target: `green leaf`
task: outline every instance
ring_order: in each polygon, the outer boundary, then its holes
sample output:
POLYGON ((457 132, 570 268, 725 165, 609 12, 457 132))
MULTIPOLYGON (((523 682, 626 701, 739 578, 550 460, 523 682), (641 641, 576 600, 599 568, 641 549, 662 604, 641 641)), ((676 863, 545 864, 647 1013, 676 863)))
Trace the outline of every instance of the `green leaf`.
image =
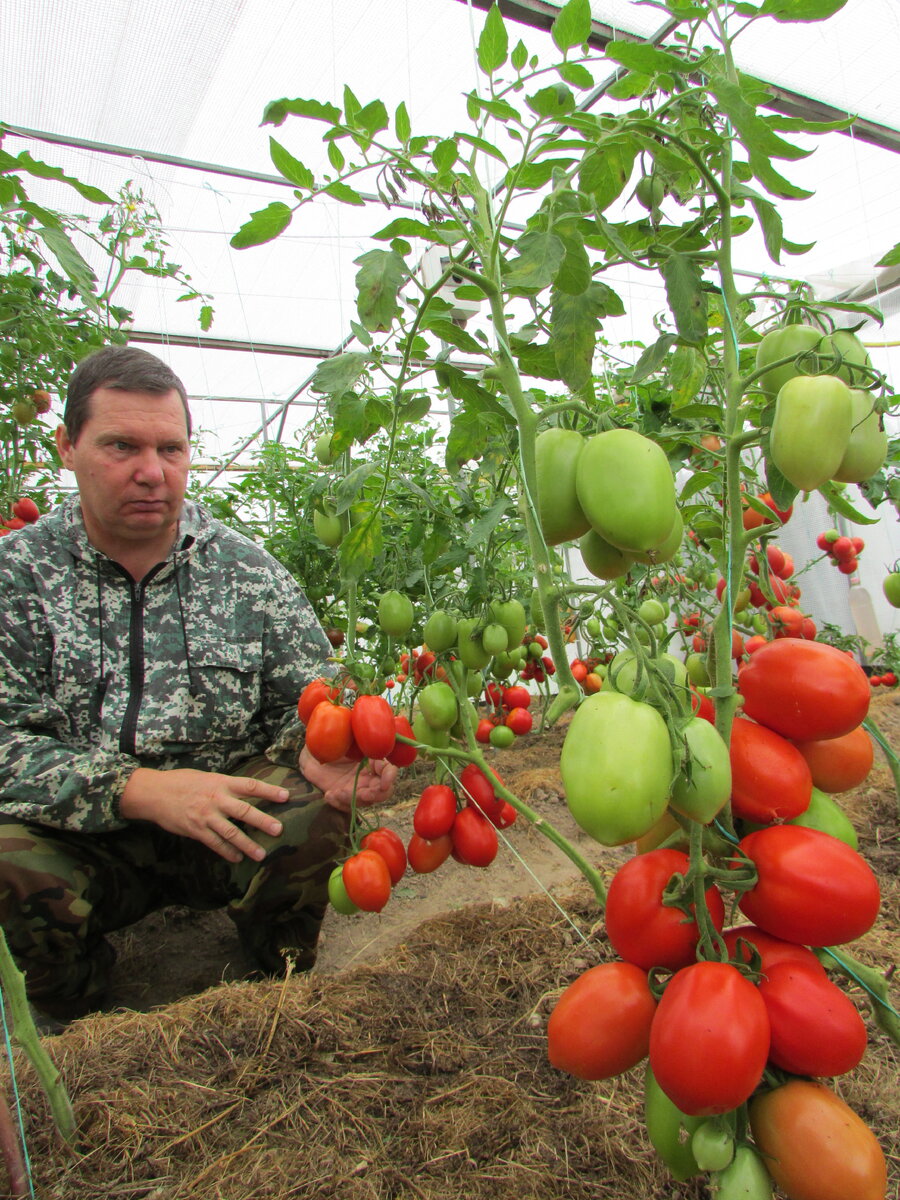
POLYGON ((894 247, 883 256, 875 265, 879 267, 887 267, 900 265, 900 243, 896 243, 894 247))
POLYGON ((829 505, 839 515, 856 524, 871 525, 878 524, 880 520, 879 516, 869 517, 862 514, 847 500, 845 492, 830 481, 819 489, 829 505))
POLYGON ((529 345, 516 353, 517 361, 520 373, 527 376, 553 381, 560 379, 560 374, 553 348, 549 343, 534 345, 529 345))
POLYGON ((329 141, 327 147, 327 154, 330 164, 338 171, 343 170, 346 160, 341 148, 333 141, 329 141))
MULTIPOLYGON (((787 511, 793 503, 799 493, 798 489, 785 478, 768 455, 768 446, 766 445, 765 471, 767 488, 777 508, 782 511, 787 511)), ((745 502, 752 508, 771 519, 772 510, 756 497, 748 494, 745 498, 745 502)))
POLYGON ((357 206, 364 206, 366 202, 364 198, 357 192, 341 181, 336 181, 323 189, 326 194, 342 203, 357 206))
POLYGON ((357 296, 357 308, 360 319, 365 328, 374 332, 387 332, 401 311, 397 298, 400 289, 408 274, 405 261, 393 251, 374 249, 354 261, 360 268, 356 276, 357 296))
POLYGON ((611 41, 605 48, 605 55, 629 69, 650 77, 662 74, 679 76, 688 72, 693 68, 691 62, 646 43, 626 41, 611 41))
POLYGON ((59 168, 34 159, 28 151, 23 151, 15 158, 16 170, 23 171, 33 176, 45 179, 51 179, 65 183, 71 187, 84 198, 93 202, 105 204, 112 204, 113 200, 102 190, 91 185, 85 184, 73 177, 67 175, 59 168))
POLYGON ((736 183, 733 189, 734 197, 749 199, 757 215, 769 256, 776 263, 780 262, 783 245, 783 221, 777 209, 771 202, 752 189, 736 183))
POLYGON ((272 202, 265 208, 252 213, 250 220, 243 225, 231 239, 230 244, 233 248, 240 249, 265 243, 279 236, 289 225, 294 211, 290 207, 282 202, 272 202))
POLYGON ((371 236, 378 240, 389 241, 397 237, 413 237, 442 244, 444 240, 437 231, 430 226, 413 218, 402 217, 394 220, 381 230, 371 236))
POLYGON ((516 244, 518 257, 507 264, 503 272, 504 284, 514 289, 539 290, 550 285, 565 255, 565 245, 557 235, 549 232, 531 231, 522 235, 516 244))
POLYGON ((620 196, 631 176, 638 147, 632 139, 621 138, 606 140, 600 148, 588 154, 583 160, 579 175, 580 189, 591 195, 598 212, 602 212, 620 196))
POLYGON ((456 347, 466 353, 471 353, 481 356, 487 353, 486 348, 470 334, 448 320, 439 318, 423 322, 421 328, 428 330, 443 341, 456 347))
POLYGON ((699 392, 706 379, 707 369, 704 357, 695 346, 678 345, 669 363, 668 372, 668 380, 671 391, 671 406, 673 412, 692 402, 699 392))
POLYGON ((278 126, 282 124, 288 115, 295 115, 335 124, 340 120, 341 114, 340 109, 329 103, 297 98, 292 100, 282 99, 268 103, 264 111, 262 124, 272 124, 278 126))
POLYGON ((656 373, 661 369, 672 346, 677 343, 677 339, 674 335, 664 334, 643 352, 634 367, 630 375, 630 383, 635 384, 656 373))
POLYGON ((591 286, 592 280, 591 263, 582 243, 573 239, 568 239, 566 253, 554 278, 554 286, 561 291, 571 295, 581 295, 591 286))
POLYGON ((343 90, 344 124, 351 128, 355 128, 357 124, 357 116, 361 109, 361 105, 350 87, 345 84, 343 90))
POLYGON ((287 179, 301 188, 311 190, 314 186, 314 179, 312 171, 289 153, 277 140, 270 136, 269 140, 270 154, 273 163, 279 172, 287 179))
POLYGON ((380 100, 374 100, 358 111, 354 123, 357 128, 362 128, 371 136, 388 127, 389 120, 385 104, 380 100))
POLYGON ((368 361, 368 355, 363 352, 354 351, 321 361, 317 366, 310 384, 310 391, 335 397, 339 397, 353 386, 365 369, 368 361))
POLYGON ((575 108, 575 98, 570 89, 564 83, 560 82, 548 86, 531 95, 526 98, 526 104, 536 115, 557 120, 573 112, 575 108))
POLYGON ((503 100, 494 100, 482 98, 474 93, 467 93, 467 110, 472 120, 477 120, 480 111, 486 112, 502 121, 511 120, 521 123, 518 112, 512 105, 503 100))
POLYGON ((395 131, 398 139, 404 144, 408 143, 411 133, 411 126, 409 117, 405 102, 401 102, 397 107, 395 113, 395 131))
POLYGON ((420 392, 398 402, 398 418, 401 423, 415 423, 423 419, 431 409, 431 400, 426 392, 420 392))
POLYGON ((383 539, 381 515, 378 510, 370 512, 359 524, 351 528, 340 544, 339 556, 340 570, 342 577, 349 580, 358 580, 372 565, 375 559, 383 551, 383 539))
POLYGON ((496 500, 492 506, 476 521, 470 527, 468 537, 465 544, 467 548, 472 549, 486 544, 490 536, 496 528, 513 509, 513 504, 507 497, 503 496, 496 500))
POLYGON ((579 295, 571 295, 554 288, 552 295, 552 324, 550 340, 561 377, 571 390, 578 391, 590 381, 599 317, 602 307, 598 301, 599 295, 593 287, 579 295))
POLYGON ((514 48, 511 55, 511 61, 512 65, 517 72, 521 72, 527 63, 528 59, 528 49, 520 39, 514 48))
POLYGON ((564 53, 571 48, 588 42, 592 29, 592 18, 589 0, 568 0, 555 19, 551 28, 551 36, 557 47, 564 53))
POLYGON ((581 64, 565 62, 557 65, 556 69, 562 80, 574 87, 584 90, 593 88, 595 81, 589 70, 581 64))
POLYGON ((209 305, 202 305, 200 311, 199 323, 202 331, 206 332, 211 328, 213 321, 213 308, 209 305))
POLYGON ((455 139, 449 138, 438 142, 430 153, 436 172, 440 175, 451 170, 458 158, 458 148, 455 139))
POLYGON ((539 162, 528 162, 507 172, 506 179, 506 186, 511 189, 526 190, 536 190, 541 188, 549 182, 556 170, 565 169, 573 163, 574 159, 551 159, 539 162))
POLYGON ((508 51, 508 34, 498 4, 494 3, 488 12, 477 46, 477 58, 480 69, 489 76, 506 62, 508 51))
POLYGON ((826 19, 842 9, 848 0, 765 0, 759 14, 773 16, 778 22, 809 22, 826 19))
POLYGON ((458 141, 464 141, 483 153, 501 162, 504 166, 508 165, 507 160, 500 150, 484 139, 464 132, 456 132, 453 137, 458 141))
POLYGON ((690 342, 700 341, 707 334, 707 301, 702 286, 702 273, 696 261, 688 255, 672 254, 661 263, 661 270, 665 283, 669 306, 675 319, 676 327, 681 337, 690 342))
POLYGON ((91 268, 75 247, 64 230, 57 227, 39 227, 36 231, 57 260, 64 273, 78 289, 80 295, 90 303, 93 308, 97 306, 93 295, 96 278, 91 268))

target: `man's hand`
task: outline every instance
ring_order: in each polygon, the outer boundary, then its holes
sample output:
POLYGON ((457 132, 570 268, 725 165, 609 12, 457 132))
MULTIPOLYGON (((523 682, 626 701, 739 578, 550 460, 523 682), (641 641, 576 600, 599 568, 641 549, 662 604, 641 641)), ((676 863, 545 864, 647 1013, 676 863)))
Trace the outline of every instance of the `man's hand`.
POLYGON ((200 841, 229 862, 236 863, 246 856, 258 862, 265 858, 267 851, 253 841, 240 826, 249 826, 276 838, 282 831, 281 823, 255 806, 261 801, 284 803, 289 797, 288 790, 253 778, 237 777, 191 769, 157 770, 139 767, 130 777, 121 796, 120 811, 124 818, 152 821, 168 832, 200 841))
POLYGON ((350 811, 355 781, 356 787, 356 802, 358 806, 365 807, 387 801, 392 793, 398 771, 397 767, 383 760, 369 760, 360 770, 360 762, 345 760, 324 764, 315 759, 304 746, 299 757, 299 769, 308 781, 323 792, 325 802, 335 808, 345 812, 350 811))

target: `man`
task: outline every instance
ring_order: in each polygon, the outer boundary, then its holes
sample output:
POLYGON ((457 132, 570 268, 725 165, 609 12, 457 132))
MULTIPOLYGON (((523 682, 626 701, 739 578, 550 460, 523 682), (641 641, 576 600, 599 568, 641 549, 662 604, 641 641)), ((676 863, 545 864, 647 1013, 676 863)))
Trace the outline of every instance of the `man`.
MULTIPOLYGON (((37 1010, 67 1020, 101 1004, 115 956, 104 935, 170 903, 205 909, 226 907, 256 968, 263 973, 280 973, 290 950, 301 969, 312 966, 331 868, 344 849, 356 763, 318 764, 304 749, 295 705, 303 685, 322 671, 331 648, 300 588, 267 553, 186 500, 191 429, 184 386, 162 361, 139 349, 112 346, 85 359, 72 374, 57 444, 63 465, 74 473, 79 493, 48 516, 5 539, 0 550, 0 921, 37 1010)), ((397 769, 370 762, 357 780, 357 803, 369 804, 388 798, 397 769)))

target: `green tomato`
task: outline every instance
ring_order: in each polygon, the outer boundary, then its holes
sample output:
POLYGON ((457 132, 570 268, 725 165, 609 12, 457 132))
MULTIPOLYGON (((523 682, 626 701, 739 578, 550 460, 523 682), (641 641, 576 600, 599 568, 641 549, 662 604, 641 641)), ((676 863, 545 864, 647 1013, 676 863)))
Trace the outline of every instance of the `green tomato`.
POLYGON ((849 330, 840 329, 822 338, 818 347, 818 353, 825 358, 820 364, 821 369, 837 376, 853 388, 865 388, 871 381, 871 359, 863 343, 849 330))
POLYGON ((717 1200, 773 1200, 773 1187, 771 1179, 761 1157, 750 1146, 742 1145, 736 1148, 733 1160, 725 1169, 714 1176, 712 1184, 717 1200))
POLYGON ((323 544, 331 548, 337 547, 341 542, 343 535, 342 521, 339 516, 326 513, 318 509, 313 510, 313 526, 315 534, 323 544))
POLYGON ((418 709, 432 730, 450 730, 457 721, 459 714, 457 699, 450 685, 442 681, 436 681, 422 688, 417 697, 418 709))
POLYGON ((478 618, 463 618, 457 622, 457 647, 460 661, 471 670, 481 670, 490 663, 491 655, 484 648, 480 634, 480 623, 478 618))
POLYGON ((789 482, 802 491, 813 491, 832 479, 839 468, 848 446, 851 430, 852 408, 850 390, 844 382, 834 376, 800 376, 787 382, 778 393, 770 436, 770 459, 789 482))
POLYGON ((512 745, 515 740, 515 735, 512 729, 505 725, 497 725, 490 731, 489 738, 490 744, 497 749, 502 749, 507 748, 512 745))
POLYGON ((851 388, 851 429, 849 441, 840 464, 833 478, 841 482, 860 482, 868 479, 879 470, 886 458, 888 447, 888 436, 882 427, 879 413, 875 410, 873 398, 869 392, 851 388))
MULTIPOLYGON (((757 349, 756 368, 761 369, 778 360, 808 353, 818 347, 822 338, 821 330, 808 325, 792 324, 770 332, 763 337, 757 349)), ((759 384, 763 391, 774 398, 785 383, 801 374, 801 370, 794 361, 767 370, 759 379, 759 384)))
POLYGON ((685 664, 690 682, 699 687, 707 687, 711 682, 705 655, 698 653, 691 653, 686 657, 685 664))
POLYGON ((652 598, 648 598, 641 603, 638 609, 638 617, 650 625, 659 624, 665 621, 668 614, 668 606, 658 599, 652 598))
POLYGON ((900 608, 900 571, 889 574, 883 581, 882 590, 891 607, 900 608))
POLYGON ((457 638, 457 620, 443 609, 436 609, 431 614, 425 624, 423 632, 423 641, 432 652, 439 653, 448 650, 455 645, 457 638))
POLYGON ((700 1124, 691 1137, 691 1149, 701 1171, 722 1171, 733 1161, 735 1150, 734 1139, 727 1127, 717 1120, 705 1120, 700 1124))
POLYGON ((579 549, 586 568, 594 577, 607 581, 624 576, 631 568, 635 560, 633 556, 614 546, 592 528, 579 540, 579 549))
POLYGON ((677 1108, 659 1086, 648 1063, 645 1072, 644 1105, 644 1119, 651 1144, 668 1168, 675 1180, 682 1182, 700 1173, 700 1169, 691 1149, 691 1135, 703 1122, 705 1118, 686 1115, 677 1108))
POLYGON ((813 786, 809 805, 805 811, 786 823, 819 830, 841 840, 855 850, 859 848, 858 836, 853 825, 833 797, 813 786))
POLYGON ((637 183, 635 190, 635 195, 639 203, 649 212, 659 208, 666 194, 666 185, 660 176, 651 173, 640 178, 637 183))
POLYGON ((446 749, 450 744, 450 733, 446 730, 437 730, 431 727, 421 712, 416 712, 412 722, 413 733, 416 741, 427 747, 434 749, 446 749))
POLYGON ((676 508, 675 519, 671 531, 663 542, 653 550, 646 553, 635 554, 636 561, 650 565, 673 561, 683 539, 684 533, 683 519, 680 513, 676 508))
POLYGON ((732 777, 729 748, 713 725, 699 716, 689 720, 683 731, 688 753, 686 762, 672 786, 671 805, 677 812, 703 824, 709 824, 725 805, 731 794, 732 777))
POLYGON ((652 551, 661 546, 672 533, 677 514, 674 477, 665 454, 659 445, 633 430, 620 428, 602 432, 589 439, 578 461, 576 475, 576 488, 579 501, 593 529, 608 542, 630 554, 652 551))
POLYGON ((512 598, 506 601, 498 602, 492 602, 489 607, 490 621, 500 624, 507 630, 507 648, 512 648, 522 643, 527 623, 527 617, 524 605, 518 599, 512 598))
POLYGON ((342 915, 351 915, 359 911, 358 907, 348 896, 342 875, 342 864, 334 868, 329 877, 328 884, 328 898, 333 908, 342 915))
POLYGON ((601 622, 595 617, 591 617, 586 620, 584 625, 585 631, 591 639, 596 640, 601 636, 601 622))
POLYGON ((549 545, 555 545, 578 538, 589 529, 590 524, 579 503, 576 491, 576 467, 586 443, 584 437, 578 431, 551 427, 539 434, 535 441, 535 456, 538 490, 536 501, 539 519, 544 538, 549 545))
POLYGON ((412 604, 408 597, 399 591, 394 590, 384 593, 379 602, 378 609, 378 622, 382 631, 391 636, 400 637, 406 634, 411 630, 414 619, 414 612, 412 604))
POLYGON ((332 450, 332 442, 333 434, 326 432, 321 435, 316 441, 314 447, 314 455, 321 465, 332 465, 337 457, 332 450))
POLYGON ((498 623, 491 623, 486 626, 482 633, 482 644, 485 652, 492 656, 506 651, 508 647, 508 635, 505 627, 498 623))
POLYGON ((571 720, 561 751, 560 768, 568 807, 578 826, 601 844, 612 846, 634 841, 644 833, 665 813, 673 771, 671 749, 666 723, 653 707, 606 688, 583 699, 571 720))

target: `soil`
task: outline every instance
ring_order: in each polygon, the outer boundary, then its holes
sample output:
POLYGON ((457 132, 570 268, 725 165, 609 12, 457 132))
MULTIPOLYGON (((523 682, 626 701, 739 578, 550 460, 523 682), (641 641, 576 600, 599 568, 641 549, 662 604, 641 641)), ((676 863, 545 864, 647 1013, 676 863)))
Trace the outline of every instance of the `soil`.
MULTIPOLYGON (((329 909, 323 925, 315 973, 332 976, 359 964, 375 960, 403 942, 422 922, 484 901, 502 909, 519 898, 545 892, 552 897, 565 895, 583 877, 566 856, 534 827, 520 820, 504 836, 505 846, 487 871, 468 868, 449 860, 433 875, 418 876, 408 873, 381 914, 361 913, 346 918, 329 909)), ((199 913, 175 906, 152 915, 112 938, 119 954, 108 1007, 147 1011, 222 983, 242 979, 249 971, 233 927, 224 912, 199 913)), ((631 855, 631 848, 605 849, 582 833, 571 818, 563 798, 558 760, 566 723, 550 731, 519 738, 510 750, 493 752, 495 767, 515 794, 536 809, 590 861, 610 877, 621 862, 631 855)), ((379 811, 379 819, 408 841, 416 797, 432 776, 429 764, 417 764, 401 774, 390 806, 379 811)), ((900 693, 875 694, 871 714, 894 747, 900 746, 900 693)), ((885 761, 876 749, 876 765, 885 761)))

